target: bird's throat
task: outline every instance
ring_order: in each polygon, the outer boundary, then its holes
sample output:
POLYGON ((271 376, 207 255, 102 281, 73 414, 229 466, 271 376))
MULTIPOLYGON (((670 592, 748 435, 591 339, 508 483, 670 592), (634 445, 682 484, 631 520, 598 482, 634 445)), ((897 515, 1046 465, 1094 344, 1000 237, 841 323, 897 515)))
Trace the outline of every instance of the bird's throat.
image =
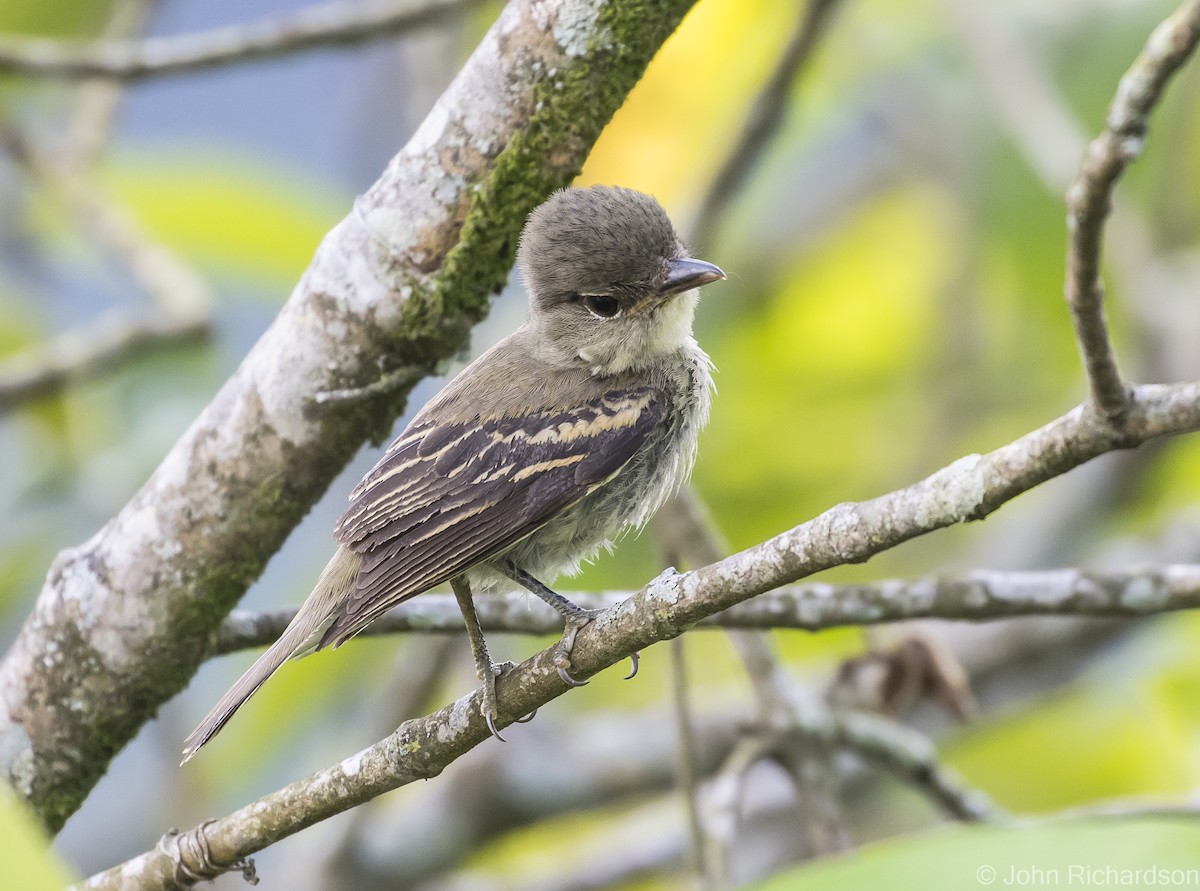
POLYGON ((692 328, 698 296, 696 289, 673 296, 652 310, 626 319, 620 328, 614 328, 613 337, 598 340, 579 351, 578 356, 595 377, 606 377, 654 365, 675 354, 692 342, 692 328))

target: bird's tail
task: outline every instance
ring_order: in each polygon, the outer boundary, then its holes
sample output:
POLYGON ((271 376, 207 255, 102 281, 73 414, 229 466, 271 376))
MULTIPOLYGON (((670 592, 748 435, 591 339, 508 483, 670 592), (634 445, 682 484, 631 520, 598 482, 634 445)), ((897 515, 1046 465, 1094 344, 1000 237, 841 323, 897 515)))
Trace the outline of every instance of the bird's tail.
POLYGON ((307 654, 314 649, 356 577, 361 561, 361 556, 345 547, 340 547, 323 571, 314 589, 277 641, 271 645, 223 696, 186 740, 181 764, 185 763, 221 730, 239 708, 290 658, 307 654))

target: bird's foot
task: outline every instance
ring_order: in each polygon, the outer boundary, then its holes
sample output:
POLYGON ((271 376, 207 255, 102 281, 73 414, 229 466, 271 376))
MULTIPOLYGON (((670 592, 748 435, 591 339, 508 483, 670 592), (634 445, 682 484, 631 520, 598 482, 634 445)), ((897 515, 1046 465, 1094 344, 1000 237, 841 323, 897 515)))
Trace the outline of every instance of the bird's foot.
MULTIPOLYGON (((586 685, 588 681, 578 681, 570 673, 571 662, 570 657, 578 631, 596 618, 604 610, 583 608, 555 592, 510 560, 505 562, 500 568, 511 579, 541 599, 564 617, 565 626, 563 636, 555 648, 553 661, 559 676, 569 686, 577 687, 586 685)), ((631 679, 637 674, 640 654, 636 652, 631 656, 632 667, 627 679, 631 679)))
MULTIPOLYGON (((555 648, 553 661, 559 676, 568 686, 579 687, 586 685, 589 681, 579 681, 570 674, 571 663, 570 658, 578 631, 594 620, 603 610, 591 610, 575 607, 575 612, 564 616, 565 620, 564 634, 555 648)), ((634 652, 631 656, 631 669, 626 679, 631 679, 637 675, 641 652, 634 652)))
POLYGON ((569 672, 571 665, 570 654, 573 649, 576 637, 580 629, 590 623, 594 617, 589 611, 580 610, 580 614, 566 617, 566 622, 563 635, 554 650, 553 661, 559 676, 567 685, 574 687, 580 687, 586 685, 589 681, 578 681, 569 672))
MULTIPOLYGON (((490 665, 490 670, 480 672, 479 676, 483 683, 483 699, 481 710, 488 728, 492 736, 502 742, 506 741, 496 727, 496 721, 498 714, 498 703, 496 691, 496 679, 515 667, 515 662, 507 661, 502 663, 495 663, 490 665)), ((515 723, 529 723, 536 715, 537 709, 523 717, 516 719, 515 723)))
POLYGON ((478 672, 478 676, 483 683, 482 690, 483 694, 481 707, 488 729, 493 737, 502 742, 506 741, 496 727, 496 719, 498 715, 498 703, 496 689, 496 679, 514 666, 512 661, 490 664, 485 668, 481 668, 478 672))

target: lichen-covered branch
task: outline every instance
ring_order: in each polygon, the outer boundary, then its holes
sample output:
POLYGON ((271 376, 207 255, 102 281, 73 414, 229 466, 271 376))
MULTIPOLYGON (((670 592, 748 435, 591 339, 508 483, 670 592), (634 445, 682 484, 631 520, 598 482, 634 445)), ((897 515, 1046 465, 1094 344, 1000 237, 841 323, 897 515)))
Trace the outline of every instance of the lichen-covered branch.
POLYGON ((463 348, 471 325, 486 314, 490 296, 507 278, 521 225, 531 208, 574 177, 599 133, 693 1, 609 4, 601 0, 512 0, 416 133, 347 217, 328 234, 282 312, 235 373, 130 502, 88 542, 60 554, 19 637, 0 665, 0 770, 49 827, 57 828, 82 801, 111 759, 158 707, 187 683, 209 648, 220 623, 280 544, 365 440, 382 438, 403 406, 408 387, 370 392, 364 399, 317 403, 320 392, 368 385, 396 369, 430 370, 463 348))
MULTIPOLYGON (((908 580, 897 579, 857 584, 814 583, 780 587, 699 621, 696 628, 821 630, 835 627, 880 624, 917 619, 985 621, 1022 616, 1049 615, 1108 617, 1141 617, 1171 611, 1200 608, 1200 565, 1153 565, 1120 570, 971 571, 962 575, 908 580)), ((485 632, 545 635, 561 632, 562 618, 550 607, 518 591, 479 598, 476 609, 485 632)), ((428 593, 400 605, 364 630, 363 636, 403 633, 462 633, 462 621, 453 596, 428 593)), ((262 612, 235 609, 221 626, 214 653, 223 653, 264 646, 276 640, 296 611, 291 608, 262 612)), ((574 592, 564 596, 589 609, 608 609, 633 596, 634 592, 574 592)))
MULTIPOLYGON (((967 455, 918 483, 870 501, 838 505, 806 524, 695 572, 659 578, 613 612, 615 616, 634 615, 649 607, 658 622, 659 637, 671 637, 714 613, 784 583, 839 565, 864 561, 883 550, 940 528, 985 517, 1015 496, 1111 450, 1134 447, 1155 437, 1200 430, 1200 382, 1175 385, 1146 385, 1133 388, 1131 409, 1120 431, 1111 427, 1087 403, 1009 444, 984 455, 967 455)), ((615 626, 633 628, 622 618, 615 626)), ((592 638, 585 628, 578 640, 592 638)))
POLYGON ((1092 400, 1098 411, 1110 419, 1119 420, 1130 406, 1128 388, 1121 376, 1109 336, 1103 305, 1103 288, 1100 271, 1104 224, 1111 210, 1112 192, 1119 177, 1144 148, 1150 112, 1155 108, 1169 79, 1178 71, 1200 41, 1200 0, 1189 0, 1153 31, 1144 49, 1121 80, 1108 115, 1104 131, 1089 144, 1077 177, 1067 192, 1069 241, 1065 295, 1070 308, 1076 335, 1088 375, 1092 400))
MULTIPOLYGON (((581 680, 628 658, 633 652, 678 635, 707 618, 766 591, 837 565, 860 561, 930 531, 984 517, 1023 492, 1113 449, 1133 447, 1154 437, 1200 430, 1200 382, 1169 386, 1144 386, 1133 389, 1131 409, 1119 434, 1087 404, 990 453, 964 457, 915 484, 866 502, 841 504, 811 520, 758 545, 690 573, 665 572, 634 595, 605 612, 579 632, 572 654, 572 673, 581 680)), ((187 869, 202 875, 221 871, 282 838, 376 796, 419 779, 436 776, 463 753, 489 738, 478 690, 428 716, 405 722, 395 733, 363 751, 191 832, 204 834, 210 855, 208 863, 188 862, 187 869)), ((552 647, 530 658, 498 680, 499 726, 504 727, 570 690, 556 672, 552 647)), ((87 888, 166 888, 175 879, 176 861, 157 849, 90 879, 87 888)))
POLYGON ((339 1, 303 8, 287 15, 192 34, 136 40, 103 39, 89 44, 0 34, 0 72, 58 78, 106 77, 133 80, 159 75, 214 68, 251 60, 275 57, 318 46, 346 45, 389 37, 457 15, 482 0, 362 0, 344 3, 339 1))

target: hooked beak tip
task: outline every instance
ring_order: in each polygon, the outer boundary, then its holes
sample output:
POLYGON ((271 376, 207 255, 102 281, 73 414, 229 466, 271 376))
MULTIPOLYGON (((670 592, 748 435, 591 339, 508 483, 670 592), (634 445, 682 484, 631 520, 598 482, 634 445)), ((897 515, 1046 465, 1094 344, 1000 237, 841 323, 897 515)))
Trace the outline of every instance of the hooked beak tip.
POLYGON ((728 278, 723 270, 714 264, 701 260, 690 258, 677 258, 669 261, 668 274, 660 291, 665 297, 728 278))

